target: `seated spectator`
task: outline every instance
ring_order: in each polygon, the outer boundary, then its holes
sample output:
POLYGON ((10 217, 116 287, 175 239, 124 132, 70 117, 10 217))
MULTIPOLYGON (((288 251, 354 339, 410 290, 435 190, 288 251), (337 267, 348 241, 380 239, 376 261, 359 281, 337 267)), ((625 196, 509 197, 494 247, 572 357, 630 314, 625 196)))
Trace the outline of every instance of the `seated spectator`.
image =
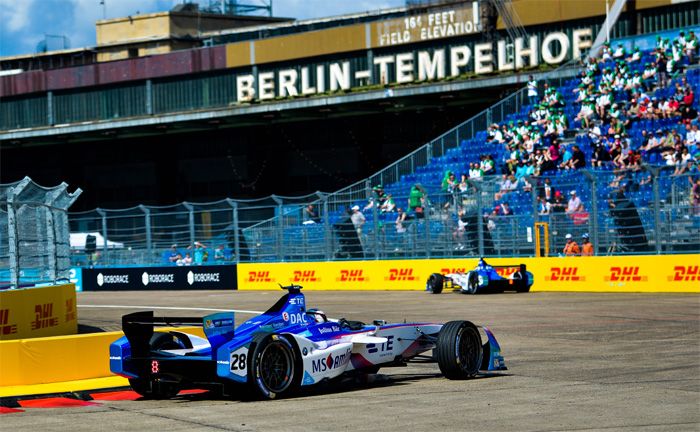
POLYGON ((303 213, 303 224, 311 224, 318 223, 320 222, 320 218, 319 218, 317 213, 316 212, 313 204, 309 204, 304 208, 303 213))
POLYGON ((583 205, 575 190, 573 190, 569 193, 571 197, 568 203, 566 210, 566 214, 571 216, 575 213, 583 210, 583 205))
POLYGON ((406 228, 404 225, 407 219, 407 215, 405 211, 401 208, 397 208, 397 217, 395 221, 395 224, 397 233, 404 233, 406 232, 406 228))
POLYGON ((193 260, 192 259, 189 252, 188 251, 185 255, 185 257, 178 261, 177 262, 176 264, 179 266, 188 266, 192 265, 193 260))
POLYGON ((541 215, 546 215, 550 214, 551 210, 551 203, 544 199, 544 198, 540 196, 537 198, 538 202, 538 214, 541 215))
POLYGON ((599 143, 599 144, 595 145, 593 155, 591 161, 591 166, 596 167, 602 167, 608 163, 612 160, 610 154, 603 144, 599 143))
POLYGON ((214 259, 216 263, 223 263, 225 260, 224 246, 223 245, 219 245, 215 250, 215 252, 214 259))
POLYGON ((485 155, 483 159, 480 163, 480 168, 483 173, 483 176, 488 175, 494 174, 495 172, 495 161, 493 160, 493 156, 489 154, 485 155))
MULTIPOLYGON (((480 179, 482 178, 484 174, 482 169, 478 163, 470 163, 469 176, 470 179, 480 179)), ((466 184, 466 178, 465 180, 465 186, 466 184)))
POLYGON ((518 189, 519 183, 513 174, 507 176, 504 173, 500 187, 499 191, 495 195, 495 200, 499 200, 505 195, 518 189))
POLYGON ((556 191, 554 195, 554 201, 551 203, 550 210, 551 213, 566 213, 567 205, 560 191, 556 191))
POLYGON ((386 200, 381 204, 379 209, 381 213, 387 213, 394 212, 396 209, 396 205, 393 199, 393 198, 392 194, 387 194, 386 200))
POLYGON ((168 256, 168 260, 171 264, 175 264, 178 260, 179 259, 181 259, 181 255, 179 251, 177 249, 177 245, 173 244, 170 249, 168 256))
POLYGON ((562 167, 567 170, 572 169, 579 169, 585 167, 585 155, 580 149, 578 145, 573 145, 572 147, 571 158, 567 161, 562 164, 562 167))

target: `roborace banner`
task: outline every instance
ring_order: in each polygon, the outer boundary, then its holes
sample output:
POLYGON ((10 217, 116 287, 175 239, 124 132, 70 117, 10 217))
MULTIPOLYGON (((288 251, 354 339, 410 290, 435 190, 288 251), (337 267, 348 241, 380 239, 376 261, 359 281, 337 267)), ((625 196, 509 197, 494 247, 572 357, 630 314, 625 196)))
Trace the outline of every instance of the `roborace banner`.
MULTIPOLYGON (((533 291, 629 292, 689 292, 700 293, 700 255, 682 255, 589 257, 517 258, 501 258, 487 259, 487 263, 499 266, 525 264, 534 277, 533 291)), ((477 265, 477 258, 457 259, 368 261, 244 264, 239 265, 239 289, 275 289, 278 283, 283 285, 298 284, 309 290, 423 290, 431 273, 443 274, 469 271, 477 265)))
POLYGON ((146 290, 182 290, 205 289, 237 289, 236 270, 236 265, 218 265, 214 266, 162 267, 105 268, 82 269, 82 291, 146 290))

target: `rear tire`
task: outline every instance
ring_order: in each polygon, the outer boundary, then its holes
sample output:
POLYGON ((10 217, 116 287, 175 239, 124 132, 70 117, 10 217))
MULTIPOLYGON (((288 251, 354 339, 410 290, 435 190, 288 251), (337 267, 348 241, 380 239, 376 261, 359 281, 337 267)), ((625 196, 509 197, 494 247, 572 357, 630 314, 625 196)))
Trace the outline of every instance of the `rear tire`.
POLYGON ((433 294, 439 294, 442 292, 444 283, 444 276, 439 273, 434 273, 429 276, 427 283, 428 287, 433 294))
POLYGON ((479 372, 483 357, 483 347, 480 334, 478 330, 474 324, 468 321, 450 321, 443 326, 439 333, 435 352, 440 370, 446 378, 454 380, 471 378, 479 372))
POLYGON ((287 396, 300 388, 301 378, 301 367, 300 358, 294 344, 284 337, 273 334, 260 337, 252 351, 249 362, 248 380, 258 396, 264 399, 272 399, 287 396))

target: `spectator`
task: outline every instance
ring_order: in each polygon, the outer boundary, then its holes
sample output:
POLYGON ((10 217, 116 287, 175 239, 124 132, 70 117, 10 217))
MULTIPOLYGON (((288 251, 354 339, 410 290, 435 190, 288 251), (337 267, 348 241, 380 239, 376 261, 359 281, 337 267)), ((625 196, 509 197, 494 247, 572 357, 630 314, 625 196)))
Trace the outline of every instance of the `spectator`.
POLYGON ((572 147, 571 158, 567 162, 563 163, 563 168, 568 170, 569 169, 579 169, 585 167, 585 155, 580 149, 578 145, 573 145, 572 147))
POLYGON ((181 255, 179 251, 177 249, 177 245, 173 244, 170 249, 168 257, 168 261, 172 264, 175 264, 180 258, 181 260, 181 255))
POLYGON ((392 194, 387 194, 387 198, 386 199, 380 206, 380 212, 383 213, 387 213, 394 212, 396 209, 396 205, 393 199, 393 198, 392 194))
POLYGON ((402 233, 406 232, 406 226, 405 228, 404 224, 406 221, 407 217, 406 213, 402 208, 398 208, 397 213, 397 219, 396 217, 395 224, 397 233, 402 233))
POLYGON ((441 184, 441 190, 443 194, 449 194, 453 193, 456 187, 457 183, 455 174, 451 170, 446 171, 441 184))
POLYGON ((529 75, 529 80, 527 84, 529 103, 534 106, 534 105, 538 103, 538 89, 537 82, 532 75, 529 75))
POLYGON ((583 205, 575 190, 573 190, 569 193, 571 197, 568 203, 566 210, 566 214, 572 216, 573 214, 583 210, 583 205))
POLYGON ((585 232, 582 236, 582 239, 581 256, 593 256, 594 254, 594 248, 592 244, 589 239, 589 234, 585 232))
POLYGON ((563 250, 563 254, 566 256, 576 256, 580 255, 580 249, 577 243, 573 239, 572 235, 569 233, 565 234, 566 243, 563 250))
POLYGON ((181 262, 178 262, 177 265, 180 266, 190 266, 192 263, 193 262, 192 257, 191 257, 189 252, 187 252, 184 258, 182 258, 181 262))
POLYGON ((549 215, 551 211, 551 203, 547 201, 542 197, 541 196, 537 198, 538 202, 538 214, 541 215, 549 215))
POLYGON ((352 208, 351 220, 359 238, 362 240, 362 228, 366 221, 366 218, 360 210, 359 206, 355 205, 352 208))
POLYGON ((194 265, 202 265, 208 258, 208 252, 206 246, 200 242, 196 241, 194 244, 194 265))
POLYGON ((694 182, 690 176, 688 181, 692 184, 691 197, 693 213, 696 216, 700 216, 700 177, 696 178, 694 182))
POLYGON ((563 196, 560 191, 556 191, 554 195, 554 201, 552 202, 550 212, 553 213, 565 213, 567 207, 565 202, 563 196))
POLYGON ((514 175, 506 176, 504 173, 500 187, 500 191, 495 194, 495 200, 499 200, 506 194, 516 190, 519 184, 514 175))
POLYGON ((320 218, 319 218, 317 213, 316 212, 313 204, 308 204, 308 206, 304 208, 303 215, 303 224, 311 224, 318 223, 320 222, 320 218))
POLYGON ((215 253, 214 258, 215 262, 220 264, 224 262, 225 260, 224 246, 220 245, 215 249, 215 253))

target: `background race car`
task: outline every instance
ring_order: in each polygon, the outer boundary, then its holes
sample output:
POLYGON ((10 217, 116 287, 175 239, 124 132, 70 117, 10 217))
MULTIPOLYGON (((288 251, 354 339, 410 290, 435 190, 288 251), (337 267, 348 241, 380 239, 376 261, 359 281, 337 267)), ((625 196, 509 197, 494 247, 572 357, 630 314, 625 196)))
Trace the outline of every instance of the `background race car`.
POLYGON ((320 311, 307 308, 300 286, 285 287, 289 291, 265 313, 246 321, 234 330, 233 312, 217 313, 201 318, 156 318, 152 311, 133 313, 122 317, 125 336, 110 345, 110 367, 112 372, 127 377, 133 389, 146 398, 168 398, 187 388, 205 388, 221 390, 225 394, 239 386, 249 386, 259 398, 270 399, 287 395, 302 387, 352 374, 376 373, 382 367, 403 366, 409 361, 435 362, 444 376, 450 379, 463 379, 473 377, 481 370, 506 370, 498 343, 488 327, 479 327, 468 321, 451 321, 445 324, 429 323, 408 323, 388 324, 383 321, 374 321, 372 325, 341 319, 337 321, 330 320, 320 311), (206 339, 177 331, 154 332, 154 325, 195 324, 203 325, 206 339), (482 333, 486 336, 487 342, 482 344, 482 333))
POLYGON ((495 266, 488 265, 482 258, 475 269, 467 272, 450 273, 445 275, 438 273, 431 274, 426 283, 426 290, 436 294, 441 293, 444 288, 450 288, 455 291, 467 294, 488 293, 509 291, 528 292, 535 281, 532 273, 526 270, 526 264, 495 266))

